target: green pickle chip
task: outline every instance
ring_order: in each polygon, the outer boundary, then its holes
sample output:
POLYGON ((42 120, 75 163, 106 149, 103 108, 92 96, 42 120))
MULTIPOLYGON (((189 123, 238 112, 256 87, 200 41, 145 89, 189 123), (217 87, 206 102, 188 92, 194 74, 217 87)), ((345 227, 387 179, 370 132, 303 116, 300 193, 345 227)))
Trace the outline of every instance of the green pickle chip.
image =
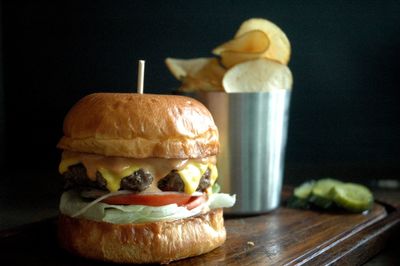
POLYGON ((336 204, 351 212, 362 212, 368 210, 372 207, 373 201, 373 196, 371 192, 368 188, 364 186, 359 184, 349 183, 342 183, 344 184, 337 185, 333 187, 333 199, 336 204))
POLYGON ((326 210, 334 210, 338 207, 346 210, 350 212, 355 212, 360 213, 370 209, 372 207, 374 199, 373 195, 369 189, 363 185, 352 183, 345 183, 332 178, 324 178, 316 181, 312 180, 304 183, 294 189, 293 196, 288 201, 288 207, 307 209, 314 207, 326 210))
POLYGON ((315 181, 311 180, 313 181, 306 182, 299 186, 294 189, 294 196, 301 199, 307 199, 310 195, 314 186, 315 182, 315 181))
POLYGON ((329 209, 333 204, 333 196, 331 193, 332 188, 336 186, 337 185, 342 184, 342 182, 338 180, 330 178, 323 178, 325 179, 321 179, 316 182, 312 189, 311 195, 309 199, 310 202, 319 207, 325 209, 329 209))

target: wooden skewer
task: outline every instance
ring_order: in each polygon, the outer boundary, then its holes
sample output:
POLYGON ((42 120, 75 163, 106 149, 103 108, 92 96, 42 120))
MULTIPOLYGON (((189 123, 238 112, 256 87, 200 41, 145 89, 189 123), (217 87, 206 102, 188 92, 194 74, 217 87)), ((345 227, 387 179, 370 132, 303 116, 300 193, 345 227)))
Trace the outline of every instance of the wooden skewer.
POLYGON ((144 80, 145 62, 145 60, 139 60, 138 68, 138 72, 137 89, 137 93, 142 94, 143 94, 144 80))

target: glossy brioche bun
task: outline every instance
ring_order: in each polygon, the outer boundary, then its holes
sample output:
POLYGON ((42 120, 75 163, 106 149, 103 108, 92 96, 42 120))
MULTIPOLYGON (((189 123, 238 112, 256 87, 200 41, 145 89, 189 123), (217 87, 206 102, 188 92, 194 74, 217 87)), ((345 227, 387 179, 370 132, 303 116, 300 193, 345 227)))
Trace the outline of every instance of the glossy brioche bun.
POLYGON ((87 258, 122 263, 167 263, 172 261, 206 253, 220 246, 225 242, 226 236, 223 219, 223 213, 222 209, 215 209, 205 214, 169 222, 158 222, 138 224, 113 224, 69 217, 61 214, 59 220, 58 233, 61 246, 73 253, 87 258))
POLYGON ((85 97, 75 104, 65 117, 63 130, 64 135, 56 147, 66 150, 112 156, 139 158, 159 157, 164 158, 200 158, 214 155, 218 153, 219 145, 217 128, 210 113, 204 105, 194 99, 182 96, 127 93, 95 93, 85 97))

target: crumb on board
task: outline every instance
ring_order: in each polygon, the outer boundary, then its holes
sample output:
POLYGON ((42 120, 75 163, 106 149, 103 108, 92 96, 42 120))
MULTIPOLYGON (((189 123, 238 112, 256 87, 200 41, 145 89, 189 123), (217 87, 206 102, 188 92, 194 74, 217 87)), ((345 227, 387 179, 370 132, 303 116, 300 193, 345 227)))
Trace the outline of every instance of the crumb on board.
POLYGON ((250 241, 249 242, 248 240, 247 245, 252 246, 256 245, 253 243, 255 242, 250 241))

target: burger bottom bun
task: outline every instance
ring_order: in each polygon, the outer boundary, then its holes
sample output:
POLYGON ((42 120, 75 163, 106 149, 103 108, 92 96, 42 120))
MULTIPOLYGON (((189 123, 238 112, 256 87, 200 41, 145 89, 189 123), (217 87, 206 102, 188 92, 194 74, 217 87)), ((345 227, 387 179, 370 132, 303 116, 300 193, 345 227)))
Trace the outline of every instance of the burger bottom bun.
POLYGON ((73 253, 87 258, 120 263, 168 263, 172 261, 181 259, 206 253, 220 246, 225 242, 226 236, 222 209, 214 209, 207 213, 189 218, 174 221, 146 223, 140 224, 114 224, 70 217, 60 213, 58 228, 58 235, 61 246, 67 250, 73 253))

